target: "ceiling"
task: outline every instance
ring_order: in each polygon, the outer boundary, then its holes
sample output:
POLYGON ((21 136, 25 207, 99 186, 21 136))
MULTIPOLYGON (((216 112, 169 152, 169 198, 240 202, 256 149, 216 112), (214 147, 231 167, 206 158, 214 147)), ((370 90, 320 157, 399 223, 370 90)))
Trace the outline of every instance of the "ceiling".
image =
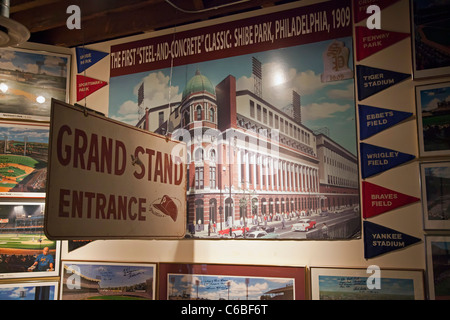
POLYGON ((277 1, 272 0, 125 0, 10 0, 10 18, 24 25, 31 32, 30 42, 54 45, 66 47, 72 47, 104 41, 137 34, 150 31, 154 31, 176 26, 259 9, 294 1, 290 0, 277 1), (68 29, 66 23, 72 12, 66 13, 67 9, 71 5, 78 5, 81 12, 81 29, 68 29))

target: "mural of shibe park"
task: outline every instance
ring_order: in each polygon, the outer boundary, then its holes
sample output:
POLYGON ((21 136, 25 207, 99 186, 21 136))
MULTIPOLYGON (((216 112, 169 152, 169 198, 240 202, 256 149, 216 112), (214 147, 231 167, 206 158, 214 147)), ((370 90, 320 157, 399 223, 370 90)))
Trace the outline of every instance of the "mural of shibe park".
POLYGON ((44 232, 44 204, 39 203, 33 204, 20 204, 0 203, 0 275, 22 273, 26 276, 30 276, 43 273, 36 268, 29 269, 35 262, 37 257, 45 251, 47 255, 51 256, 56 263, 57 259, 57 242, 47 239, 44 232))
POLYGON ((46 178, 48 159, 48 147, 49 129, 48 125, 36 125, 17 123, 0 123, 0 196, 14 194, 18 196, 27 194, 39 196, 39 193, 44 193, 46 185, 46 178))

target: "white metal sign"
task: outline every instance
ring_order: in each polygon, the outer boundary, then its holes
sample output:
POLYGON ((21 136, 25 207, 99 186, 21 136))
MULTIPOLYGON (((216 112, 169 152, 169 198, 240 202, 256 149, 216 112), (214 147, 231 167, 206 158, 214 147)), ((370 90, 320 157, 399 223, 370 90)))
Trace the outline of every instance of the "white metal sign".
POLYGON ((45 223, 46 234, 51 239, 106 239, 125 238, 130 239, 183 238, 186 227, 186 169, 185 165, 186 147, 183 143, 167 139, 163 136, 148 132, 53 99, 51 113, 45 223))

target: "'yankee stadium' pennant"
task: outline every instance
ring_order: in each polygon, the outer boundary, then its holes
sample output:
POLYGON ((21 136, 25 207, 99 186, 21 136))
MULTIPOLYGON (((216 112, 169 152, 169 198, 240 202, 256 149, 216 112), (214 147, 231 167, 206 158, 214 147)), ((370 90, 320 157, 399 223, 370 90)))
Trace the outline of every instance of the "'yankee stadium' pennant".
POLYGON ((77 75, 77 101, 79 101, 83 99, 101 88, 107 85, 107 82, 95 79, 81 75, 77 75))
POLYGON ((76 48, 77 68, 78 73, 82 72, 96 63, 108 55, 108 53, 98 51, 90 49, 82 48, 76 48))
POLYGON ((414 114, 412 113, 392 110, 383 108, 375 107, 364 105, 358 105, 360 130, 360 139, 363 140, 375 134, 393 126, 398 123, 412 116, 414 114))
POLYGON ((354 22, 357 23, 367 18, 371 15, 371 13, 367 13, 367 8, 371 5, 376 5, 382 10, 387 7, 399 1, 400 0, 377 0, 363 1, 355 0, 353 1, 354 5, 354 22))
POLYGON ((362 65, 357 65, 357 69, 358 99, 362 100, 381 91, 386 89, 403 81, 411 76, 410 74, 406 74, 382 69, 370 67, 362 65))
POLYGON ((363 179, 385 171, 404 163, 409 161, 415 158, 415 156, 386 148, 381 147, 365 143, 360 143, 361 165, 361 171, 363 179))
POLYGON ((357 49, 356 55, 358 61, 362 60, 392 45, 410 36, 410 34, 406 33, 366 28, 368 27, 356 26, 355 29, 357 49))
POLYGON ((402 233, 393 229, 388 228, 368 221, 363 221, 364 237, 364 255, 365 259, 369 259, 385 253, 393 251, 404 248, 420 241, 421 239, 402 233))
POLYGON ((421 200, 419 198, 410 196, 399 192, 370 183, 366 181, 362 181, 362 185, 363 201, 362 205, 363 209, 363 217, 366 219, 392 210, 421 200))

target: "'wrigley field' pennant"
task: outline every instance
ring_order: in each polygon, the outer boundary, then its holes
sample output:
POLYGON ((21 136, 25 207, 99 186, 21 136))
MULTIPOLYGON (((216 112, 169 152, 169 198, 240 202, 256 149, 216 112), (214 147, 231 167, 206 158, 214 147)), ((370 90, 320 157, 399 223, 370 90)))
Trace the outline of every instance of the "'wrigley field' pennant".
POLYGON ((362 60, 392 45, 410 36, 409 33, 396 32, 392 31, 388 31, 376 29, 370 29, 365 26, 357 26, 355 29, 356 36, 357 52, 357 61, 362 60))
POLYGON ((363 204, 362 202, 363 210, 363 217, 366 219, 392 210, 421 200, 419 198, 410 196, 399 192, 370 183, 366 181, 362 181, 363 204))
POLYGON ((406 74, 382 69, 370 67, 362 65, 357 65, 357 71, 358 99, 362 100, 377 93, 401 82, 408 78, 410 78, 410 74, 406 74))
POLYGON ((411 236, 389 228, 367 221, 363 221, 364 237, 364 255, 365 259, 372 258, 382 254, 404 248, 420 241, 421 239, 411 236))
POLYGON ((386 148, 381 147, 365 143, 360 143, 361 165, 361 171, 363 179, 385 171, 395 167, 399 165, 409 161, 415 158, 415 156, 386 148))
POLYGON ((98 51, 90 49, 82 48, 76 48, 77 68, 78 73, 82 72, 96 63, 108 55, 108 53, 98 51))
POLYGON ((372 13, 367 13, 367 8, 371 5, 376 5, 382 10, 387 7, 399 1, 400 0, 375 0, 365 1, 355 0, 353 1, 354 5, 354 19, 355 23, 357 23, 369 17, 372 13))
POLYGON ((383 108, 375 107, 364 105, 358 105, 359 111, 360 135, 360 139, 363 140, 393 126, 398 123, 412 116, 414 114, 412 113, 392 110, 383 108))
POLYGON ((101 88, 107 85, 107 82, 80 75, 77 75, 77 101, 79 101, 83 99, 101 88))

